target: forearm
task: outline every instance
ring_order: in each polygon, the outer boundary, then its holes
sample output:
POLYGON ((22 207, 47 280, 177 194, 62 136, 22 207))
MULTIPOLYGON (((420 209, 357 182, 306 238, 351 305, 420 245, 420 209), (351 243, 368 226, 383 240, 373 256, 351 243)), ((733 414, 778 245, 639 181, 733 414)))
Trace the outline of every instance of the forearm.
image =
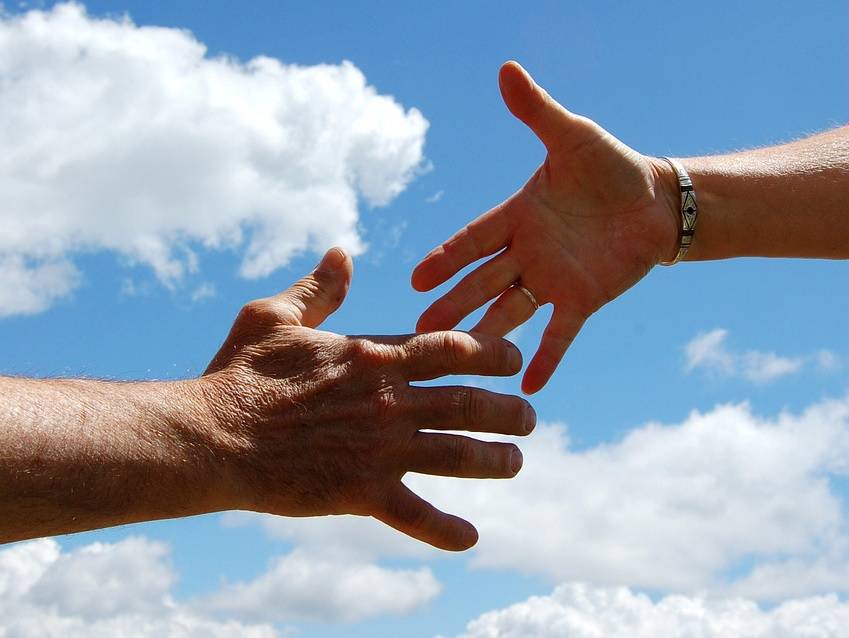
POLYGON ((727 155, 681 159, 691 176, 699 203, 699 215, 695 237, 686 260, 707 260, 747 256, 824 258, 835 259, 849 258, 849 125, 788 144, 727 155))
POLYGON ((191 382, 120 383, 80 380, 39 380, 0 377, 0 543, 134 522, 195 514, 218 509, 214 484, 216 460, 203 424, 200 404, 189 390, 191 382))

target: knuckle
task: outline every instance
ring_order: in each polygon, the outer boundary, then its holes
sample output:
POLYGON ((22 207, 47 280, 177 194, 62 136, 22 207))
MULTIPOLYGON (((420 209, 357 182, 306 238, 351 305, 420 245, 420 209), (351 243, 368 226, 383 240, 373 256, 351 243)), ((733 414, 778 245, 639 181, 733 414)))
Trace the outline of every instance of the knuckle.
POLYGON ((371 348, 369 343, 365 339, 359 338, 349 338, 347 345, 347 354, 353 361, 358 362, 367 359, 370 355, 371 348))
POLYGON ((355 363, 365 367, 370 367, 381 366, 389 362, 392 358, 391 353, 389 348, 383 344, 378 343, 366 338, 350 338, 348 345, 348 354, 355 363))
POLYGON ((459 474, 463 474, 464 470, 468 470, 474 462, 475 455, 469 440, 461 437, 455 437, 452 441, 449 451, 448 460, 449 466, 454 473, 459 474))
POLYGON ((300 299, 311 299, 328 308, 335 308, 342 303, 343 297, 338 289, 338 286, 334 286, 332 278, 327 274, 317 272, 303 278, 294 284, 290 290, 295 293, 295 296, 300 299))
POLYGON ((443 245, 445 251, 449 256, 454 257, 460 253, 464 244, 467 240, 469 236, 469 232, 468 227, 463 227, 452 237, 446 241, 443 245))
POLYGON ((469 426, 479 425, 484 422, 487 410, 486 402, 480 393, 468 388, 463 387, 458 393, 458 404, 462 412, 465 424, 469 426))
POLYGON ((445 359, 447 365, 452 368, 456 366, 458 358, 457 354, 456 335, 454 332, 444 332, 439 335, 439 347, 445 359))
POLYGON ((278 316, 273 304, 269 299, 258 299, 249 302, 242 307, 237 318, 237 322, 249 324, 263 324, 277 321, 278 316))
POLYGON ((427 528, 430 520, 430 512, 424 507, 411 507, 406 513, 406 519, 411 527, 419 530, 427 528))
POLYGON ((459 367, 462 362, 468 357, 473 349, 469 341, 468 336, 463 333, 455 331, 448 331, 441 333, 440 337, 441 341, 439 344, 448 365, 453 369, 459 367))

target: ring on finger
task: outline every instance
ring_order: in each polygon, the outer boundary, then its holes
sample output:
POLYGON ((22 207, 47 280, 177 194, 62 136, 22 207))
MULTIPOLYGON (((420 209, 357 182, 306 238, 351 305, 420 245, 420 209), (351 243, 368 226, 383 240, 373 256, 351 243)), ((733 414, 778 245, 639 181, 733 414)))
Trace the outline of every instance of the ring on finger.
POLYGON ((537 300, 533 294, 527 288, 522 285, 518 281, 513 284, 513 286, 522 292, 526 296, 533 306, 534 310, 538 310, 540 306, 537 300))

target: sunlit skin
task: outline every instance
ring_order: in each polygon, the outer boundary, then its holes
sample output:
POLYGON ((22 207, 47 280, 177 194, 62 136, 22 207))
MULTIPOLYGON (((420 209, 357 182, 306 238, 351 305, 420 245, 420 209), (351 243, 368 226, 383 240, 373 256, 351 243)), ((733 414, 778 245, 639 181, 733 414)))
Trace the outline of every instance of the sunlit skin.
POLYGON ((535 310, 529 298, 511 284, 519 282, 531 292, 540 305, 553 304, 553 313, 537 351, 525 373, 521 389, 532 394, 545 385, 587 318, 604 304, 635 284, 657 263, 674 255, 679 222, 674 198, 655 185, 669 172, 662 161, 637 153, 586 118, 572 114, 553 100, 515 61, 503 65, 499 79, 502 95, 510 111, 533 131, 548 149, 545 161, 518 192, 479 217, 426 256, 411 275, 414 288, 424 292, 442 284, 466 266, 482 258, 491 257, 425 310, 416 326, 419 331, 453 328, 466 316, 490 300, 496 299, 473 330, 502 336, 529 319, 535 310))
MULTIPOLYGON (((423 259, 412 273, 413 288, 424 292, 443 284, 469 264, 486 259, 422 313, 416 328, 421 331, 453 328, 473 311, 494 299, 474 331, 502 336, 526 321, 535 313, 534 303, 514 283, 524 286, 541 305, 553 304, 553 312, 538 349, 527 368, 521 386, 526 393, 535 393, 546 384, 589 315, 639 281, 659 262, 672 260, 677 252, 681 229, 679 185, 674 171, 665 160, 637 153, 587 118, 569 112, 549 96, 516 62, 507 62, 500 70, 499 83, 506 106, 539 137, 547 152, 544 161, 520 190, 467 225, 423 259)), ((685 260, 706 260, 745 256, 831 258, 849 258, 849 125, 787 144, 737 153, 680 160, 692 178, 699 204, 699 217, 694 240, 685 260)))
POLYGON ((198 379, 174 382, 115 383, 89 380, 0 379, 0 543, 135 522, 237 509, 291 516, 346 514, 372 516, 413 537, 445 550, 465 550, 479 539, 473 524, 441 511, 406 487, 402 479, 409 472, 468 478, 512 478, 522 467, 522 454, 514 443, 482 441, 444 429, 523 436, 533 430, 537 417, 525 399, 462 386, 422 387, 414 383, 451 374, 514 375, 522 368, 521 354, 512 344, 498 337, 450 331, 398 336, 345 336, 316 329, 344 300, 352 275, 351 258, 339 249, 330 250, 317 269, 281 293, 246 304, 207 371, 198 379))
MULTIPOLYGON (((521 469, 522 455, 513 443, 485 442, 439 429, 526 435, 535 427, 535 413, 524 399, 465 387, 419 387, 416 382, 452 374, 513 375, 521 369, 521 353, 500 337, 530 318, 536 307, 513 283, 520 282, 540 303, 554 305, 552 318, 522 381, 525 393, 543 388, 584 322, 595 310, 633 285, 657 263, 675 256, 680 232, 680 192, 674 171, 664 161, 638 154, 587 119, 569 113, 548 96, 516 63, 507 63, 499 78, 507 107, 542 140, 549 153, 521 191, 472 222, 422 261, 412 275, 415 288, 429 291, 479 259, 488 259, 422 314, 416 335, 363 337, 338 335, 316 329, 343 301, 353 272, 350 258, 337 248, 328 252, 318 268, 281 294, 247 303, 206 373, 201 378, 175 382, 115 383, 90 380, 0 378, 0 542, 229 509, 246 509, 296 517, 348 513, 372 516, 416 538, 444 549, 463 550, 475 544, 478 535, 471 523, 442 512, 410 491, 401 480, 407 472, 474 478, 510 478, 521 469), (448 331, 473 310, 495 299, 472 333, 448 331)), ((849 259, 849 125, 782 145, 719 156, 682 159, 699 199, 699 221, 687 261, 742 256, 849 259)))

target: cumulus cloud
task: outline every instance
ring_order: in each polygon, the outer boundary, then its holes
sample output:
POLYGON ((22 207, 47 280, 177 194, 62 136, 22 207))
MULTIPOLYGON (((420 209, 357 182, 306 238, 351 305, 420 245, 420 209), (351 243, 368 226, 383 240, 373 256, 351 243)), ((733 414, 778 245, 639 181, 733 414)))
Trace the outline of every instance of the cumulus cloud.
POLYGON ((359 561, 351 561, 347 554, 336 555, 326 550, 320 553, 296 550, 289 554, 275 559, 267 572, 253 581, 226 585, 218 592, 199 603, 201 608, 213 610, 244 619, 273 622, 296 619, 333 620, 339 622, 353 622, 376 616, 406 614, 426 604, 439 594, 441 587, 428 567, 415 570, 389 569, 359 561))
POLYGON ((488 612, 469 623, 461 638, 600 638, 691 638, 727 638, 731 637, 764 638, 846 638, 849 625, 849 604, 841 602, 837 596, 814 597, 789 601, 769 610, 761 609, 755 602, 745 599, 712 599, 701 596, 691 597, 678 595, 668 596, 654 602, 647 596, 624 588, 595 588, 582 584, 565 584, 556 588, 550 595, 534 597, 501 610, 488 612))
POLYGON ((166 546, 141 538, 130 538, 115 544, 96 543, 71 552, 63 552, 54 540, 41 540, 15 545, 0 552, 0 638, 40 638, 44 636, 61 636, 71 638, 110 638, 114 636, 133 638, 158 638, 162 636, 230 638, 275 638, 279 633, 268 624, 245 624, 231 620, 219 621, 204 616, 175 601, 170 592, 177 577, 168 561, 166 546))
POLYGON ((335 622, 354 622, 376 616, 405 614, 427 603, 437 596, 442 588, 429 569, 390 569, 329 552, 320 554, 297 550, 275 559, 266 572, 249 581, 223 585, 219 591, 188 602, 176 600, 171 593, 177 577, 171 565, 167 545, 140 537, 131 537, 116 543, 94 543, 66 553, 51 539, 21 543, 0 551, 0 638, 33 638, 47 635, 152 637, 156 636, 272 638, 279 635, 274 623, 307 619, 335 622))
POLYGON ((376 206, 387 204, 405 188, 422 163, 427 120, 415 109, 406 110, 391 97, 378 94, 353 63, 295 66, 262 56, 243 63, 227 57, 209 57, 204 45, 184 30, 136 26, 128 19, 99 19, 88 15, 80 4, 64 3, 46 11, 32 11, 19 15, 0 13, 0 229, 0 315, 38 312, 72 291, 81 279, 73 258, 83 252, 110 250, 123 262, 149 266, 164 285, 176 286, 200 267, 199 250, 233 249, 242 252, 240 274, 248 278, 267 275, 299 253, 341 244, 356 254, 366 248, 358 230, 359 199, 376 206))
POLYGON ((80 276, 74 265, 64 258, 48 258, 36 261, 30 260, 19 254, 7 254, 0 256, 0 316, 16 314, 34 314, 46 310, 56 299, 66 296, 79 284, 80 276))
MULTIPOLYGON (((521 442, 525 458, 523 471, 512 481, 467 481, 410 475, 404 480, 438 506, 475 522, 481 538, 470 559, 473 566, 540 574, 556 582, 584 581, 594 585, 625 585, 657 591, 730 593, 770 601, 834 591, 849 592, 849 525, 840 491, 833 483, 845 478, 849 469, 849 398, 816 404, 800 414, 783 414, 770 418, 756 416, 746 404, 719 406, 706 413, 693 412, 683 423, 672 425, 652 423, 631 430, 623 439, 587 449, 572 449, 565 425, 541 424, 530 438, 521 442)), ((254 517, 273 534, 297 543, 317 542, 348 548, 362 556, 428 556, 429 549, 373 522, 354 517, 295 521, 272 517, 254 517)))
POLYGON ((831 371, 837 368, 838 359, 835 354, 827 350, 821 350, 810 357, 788 357, 769 352, 763 352, 751 350, 739 353, 729 350, 726 344, 728 330, 716 329, 711 331, 697 335, 684 347, 686 359, 685 368, 687 372, 699 369, 720 377, 728 377, 741 378, 754 383, 763 384, 800 371, 805 364, 810 362, 825 371, 831 371))

